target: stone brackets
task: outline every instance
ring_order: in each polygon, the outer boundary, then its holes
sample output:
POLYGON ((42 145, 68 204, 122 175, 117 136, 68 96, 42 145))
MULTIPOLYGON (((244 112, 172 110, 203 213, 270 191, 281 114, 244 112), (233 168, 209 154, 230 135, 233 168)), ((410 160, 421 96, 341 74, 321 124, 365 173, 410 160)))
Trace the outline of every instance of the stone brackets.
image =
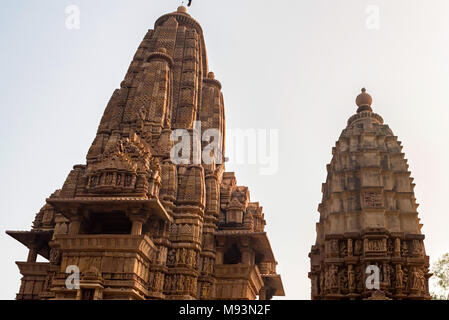
POLYGON ((285 296, 285 292, 282 281, 281 276, 277 274, 272 274, 268 275, 262 275, 262 278, 264 282, 266 288, 273 290, 273 296, 285 296))
POLYGON ((132 198, 102 197, 100 198, 90 197, 84 198, 73 198, 69 199, 53 198, 46 199, 48 203, 53 205, 61 211, 63 215, 70 219, 72 214, 71 211, 76 210, 79 208, 91 208, 104 211, 105 209, 122 210, 126 211, 137 206, 142 208, 143 210, 155 215, 164 221, 174 222, 173 220, 162 205, 158 199, 132 198))
POLYGON ((36 253, 49 260, 50 258, 50 248, 48 244, 51 239, 52 239, 53 231, 36 231, 6 231, 7 234, 21 243, 31 250, 36 250, 36 253))

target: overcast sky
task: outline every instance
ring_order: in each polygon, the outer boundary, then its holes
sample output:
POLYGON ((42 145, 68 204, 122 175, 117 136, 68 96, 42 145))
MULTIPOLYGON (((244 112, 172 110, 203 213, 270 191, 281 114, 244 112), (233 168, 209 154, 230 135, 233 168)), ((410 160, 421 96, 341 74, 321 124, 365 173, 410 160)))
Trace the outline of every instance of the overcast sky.
MULTIPOLYGON (((272 176, 262 176, 258 165, 229 165, 227 169, 236 172, 239 184, 251 187, 251 201, 259 201, 264 207, 272 247, 279 262, 278 271, 282 276, 288 299, 310 299, 310 290, 308 253, 315 240, 315 224, 319 218, 317 207, 321 200, 321 184, 326 180, 326 165, 331 159, 331 150, 349 118, 356 110, 354 100, 364 86, 374 98, 373 109, 382 116, 402 142, 416 185, 416 195, 426 238, 425 244, 432 261, 449 250, 448 230, 449 152, 449 0, 309 0, 243 1, 194 0, 190 12, 201 24, 205 33, 210 68, 223 85, 228 129, 279 129, 279 171, 272 176)), ((0 288, 0 299, 12 299, 19 290, 20 276, 15 261, 26 261, 27 249, 5 234, 4 230, 27 230, 47 197, 62 186, 73 165, 83 163, 106 105, 114 89, 118 88, 137 48, 147 31, 162 14, 176 10, 181 0, 2 0, 0 11, 0 37, 1 157, 0 162, 1 178, 0 239, 2 284, 0 288), (80 30, 67 30, 65 23, 67 5, 78 5, 81 15, 80 30)))

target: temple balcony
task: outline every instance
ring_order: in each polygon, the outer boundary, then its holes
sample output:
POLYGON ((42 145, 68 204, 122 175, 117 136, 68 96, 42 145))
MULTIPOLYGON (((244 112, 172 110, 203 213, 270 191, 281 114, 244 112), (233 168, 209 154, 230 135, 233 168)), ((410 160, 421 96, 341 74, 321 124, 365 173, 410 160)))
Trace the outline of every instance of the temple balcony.
POLYGON ((222 300, 255 300, 264 286, 264 283, 258 267, 254 265, 235 264, 235 265, 216 265, 215 275, 217 279, 216 290, 217 299, 222 300))
POLYGON ((46 286, 47 278, 47 273, 51 264, 47 263, 25 262, 16 262, 22 275, 20 291, 15 298, 18 300, 40 300, 40 295, 44 290, 46 286))
POLYGON ((54 246, 59 248, 62 252, 60 272, 53 282, 52 291, 56 293, 56 299, 78 299, 85 296, 87 291, 89 296, 104 299, 144 299, 148 295, 150 268, 156 257, 157 248, 149 237, 145 235, 79 235, 56 235, 54 242, 54 246), (67 278, 66 269, 71 266, 79 268, 81 279, 81 290, 73 290, 67 289, 65 282, 67 278))
POLYGON ((216 299, 233 299, 254 300, 258 296, 263 300, 271 300, 273 296, 285 296, 284 290, 281 277, 276 272, 277 263, 274 256, 266 232, 253 232, 245 230, 221 230, 214 233, 217 241, 217 263, 215 275, 218 280, 216 288, 216 299))

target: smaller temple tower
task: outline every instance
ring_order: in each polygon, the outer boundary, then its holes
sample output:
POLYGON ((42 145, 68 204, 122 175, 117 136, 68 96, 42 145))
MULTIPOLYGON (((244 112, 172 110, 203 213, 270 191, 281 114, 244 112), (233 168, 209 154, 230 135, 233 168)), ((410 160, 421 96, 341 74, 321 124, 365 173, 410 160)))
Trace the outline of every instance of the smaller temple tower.
POLYGON ((351 117, 332 151, 333 157, 331 163, 327 166, 328 176, 322 188, 323 198, 319 206, 320 218, 316 228, 317 238, 309 255, 311 263, 312 299, 414 299, 419 300, 430 299, 428 284, 429 274, 429 260, 424 247, 424 236, 421 232, 422 225, 418 216, 416 199, 414 193, 415 186, 401 144, 388 126, 384 124, 382 117, 372 111, 372 97, 363 89, 357 100, 358 112, 351 117), (367 277, 377 272, 380 287, 373 289, 366 286, 367 277))

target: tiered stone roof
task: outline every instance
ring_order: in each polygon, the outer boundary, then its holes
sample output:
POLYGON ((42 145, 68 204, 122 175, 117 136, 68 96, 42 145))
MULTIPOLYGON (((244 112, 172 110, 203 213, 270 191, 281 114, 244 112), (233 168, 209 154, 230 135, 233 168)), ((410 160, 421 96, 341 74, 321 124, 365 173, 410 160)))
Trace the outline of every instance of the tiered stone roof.
POLYGON ((322 188, 323 198, 319 206, 320 218, 317 228, 317 239, 310 254, 311 261, 312 299, 343 299, 366 298, 374 293, 365 287, 366 267, 372 265, 378 267, 380 271, 381 290, 387 298, 400 299, 430 299, 428 284, 429 275, 428 262, 423 243, 424 237, 421 232, 422 225, 418 216, 413 180, 401 144, 383 119, 372 111, 372 98, 364 88, 356 100, 358 107, 357 114, 351 117, 332 151, 333 155, 331 162, 327 167, 328 175, 322 188))

